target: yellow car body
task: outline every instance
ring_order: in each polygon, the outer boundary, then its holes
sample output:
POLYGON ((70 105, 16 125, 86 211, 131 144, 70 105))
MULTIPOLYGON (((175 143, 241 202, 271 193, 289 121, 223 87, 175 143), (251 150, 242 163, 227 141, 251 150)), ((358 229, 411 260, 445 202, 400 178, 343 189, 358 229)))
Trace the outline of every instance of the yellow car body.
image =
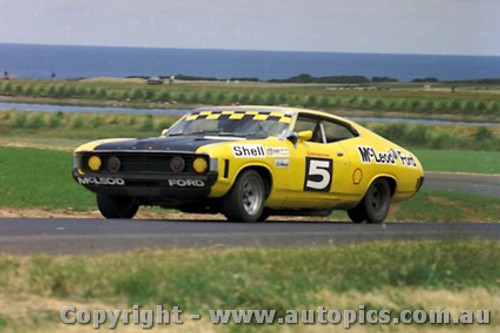
MULTIPOLYGON (((323 112, 293 108, 253 106, 201 107, 184 116, 161 137, 147 141, 124 139, 97 141, 80 146, 75 152, 74 178, 81 184, 98 194, 102 191, 109 197, 133 197, 136 206, 142 204, 156 204, 166 207, 175 207, 189 211, 195 204, 190 198, 198 203, 193 211, 221 211, 232 220, 256 221, 272 214, 303 213, 341 209, 348 210, 353 221, 381 222, 386 216, 389 203, 409 199, 420 189, 424 178, 423 168, 416 156, 407 150, 350 120, 323 112), (204 156, 206 164, 199 158, 191 167, 183 166, 185 171, 191 170, 191 175, 186 176, 170 171, 162 175, 169 185, 169 189, 148 192, 138 186, 136 194, 119 171, 100 169, 94 159, 94 171, 89 166, 91 155, 100 160, 101 150, 105 155, 100 163, 114 163, 108 158, 122 152, 150 155, 158 151, 181 156, 188 151, 192 156, 184 158, 186 162, 177 163, 193 163, 197 156, 204 156), (207 134, 185 131, 190 127, 212 129, 212 122, 219 122, 223 119, 233 125, 244 119, 255 132, 230 135, 221 131, 207 134), (258 217, 245 214, 245 207, 254 209, 258 217), (232 209, 223 206, 242 206, 243 215, 232 209), (370 210, 383 209, 376 217, 370 217, 370 210), (274 135, 262 135, 267 129, 277 131, 274 135), (245 183, 238 179, 244 174, 251 179, 245 183), (264 198, 252 199, 252 193, 264 198), (157 146, 158 139, 165 143, 157 146), (199 174, 196 169, 205 169, 199 174), (380 196, 390 198, 380 200, 380 196), (116 184, 123 181, 125 185, 116 184)), ((146 175, 152 171, 143 170, 146 175)))

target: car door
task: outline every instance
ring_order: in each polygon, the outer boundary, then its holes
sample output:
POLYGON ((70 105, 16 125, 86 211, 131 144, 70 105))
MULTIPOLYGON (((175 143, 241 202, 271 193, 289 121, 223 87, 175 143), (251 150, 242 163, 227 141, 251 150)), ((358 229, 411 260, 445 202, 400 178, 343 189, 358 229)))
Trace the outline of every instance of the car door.
POLYGON ((294 129, 295 132, 306 131, 313 131, 312 139, 305 141, 300 139, 291 151, 291 166, 294 171, 294 181, 290 183, 291 188, 288 203, 294 207, 311 208, 331 208, 342 198, 338 195, 344 192, 347 185, 345 179, 345 175, 349 172, 350 164, 348 156, 344 151, 341 140, 328 142, 325 132, 325 119, 309 116, 299 116, 296 121, 294 129))

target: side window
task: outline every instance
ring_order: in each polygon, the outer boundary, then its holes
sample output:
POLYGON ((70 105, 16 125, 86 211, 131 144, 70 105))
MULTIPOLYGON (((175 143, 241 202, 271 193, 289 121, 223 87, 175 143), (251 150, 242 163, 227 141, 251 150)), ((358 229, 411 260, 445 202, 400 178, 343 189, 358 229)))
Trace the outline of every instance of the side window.
POLYGON ((336 123, 328 121, 323 120, 322 123, 325 135, 326 141, 328 143, 336 142, 342 140, 354 137, 355 136, 346 126, 336 123))
POLYGON ((322 138, 321 129, 319 121, 314 119, 310 118, 299 117, 296 122, 294 130, 295 132, 306 131, 311 131, 313 132, 313 136, 310 141, 312 142, 316 142, 321 143, 323 142, 322 138))

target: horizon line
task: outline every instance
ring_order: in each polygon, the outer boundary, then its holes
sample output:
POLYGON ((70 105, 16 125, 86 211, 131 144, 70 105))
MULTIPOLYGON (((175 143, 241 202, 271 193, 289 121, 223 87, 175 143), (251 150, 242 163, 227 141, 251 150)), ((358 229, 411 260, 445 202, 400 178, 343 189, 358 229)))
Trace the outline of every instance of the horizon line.
POLYGON ((217 48, 207 48, 185 47, 148 46, 112 45, 70 44, 35 43, 27 43, 19 42, 15 43, 9 42, 0 42, 0 45, 11 45, 34 46, 44 46, 67 47, 91 47, 114 48, 128 48, 151 49, 191 50, 216 51, 253 52, 265 52, 288 53, 325 53, 348 54, 397 55, 406 56, 446 56, 469 57, 500 57, 500 55, 468 54, 430 53, 412 53, 390 52, 347 51, 305 50, 277 50, 255 49, 243 49, 237 48, 233 49, 217 48))

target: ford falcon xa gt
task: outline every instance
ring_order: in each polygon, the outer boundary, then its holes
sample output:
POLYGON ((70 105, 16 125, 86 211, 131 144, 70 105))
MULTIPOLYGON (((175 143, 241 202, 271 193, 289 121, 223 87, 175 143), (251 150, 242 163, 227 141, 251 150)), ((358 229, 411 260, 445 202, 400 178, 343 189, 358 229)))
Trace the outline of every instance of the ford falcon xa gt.
POLYGON ((409 199, 421 188, 424 178, 422 166, 415 155, 352 121, 328 113, 293 108, 252 106, 227 106, 223 107, 202 107, 185 115, 159 137, 143 139, 108 139, 95 141, 82 145, 75 150, 72 174, 76 182, 96 194, 98 208, 105 218, 133 218, 140 205, 156 205, 166 208, 175 208, 185 212, 206 213, 223 213, 228 220, 252 222, 264 220, 271 215, 306 215, 328 213, 334 209, 346 210, 352 222, 381 223, 386 217, 391 203, 409 199))

